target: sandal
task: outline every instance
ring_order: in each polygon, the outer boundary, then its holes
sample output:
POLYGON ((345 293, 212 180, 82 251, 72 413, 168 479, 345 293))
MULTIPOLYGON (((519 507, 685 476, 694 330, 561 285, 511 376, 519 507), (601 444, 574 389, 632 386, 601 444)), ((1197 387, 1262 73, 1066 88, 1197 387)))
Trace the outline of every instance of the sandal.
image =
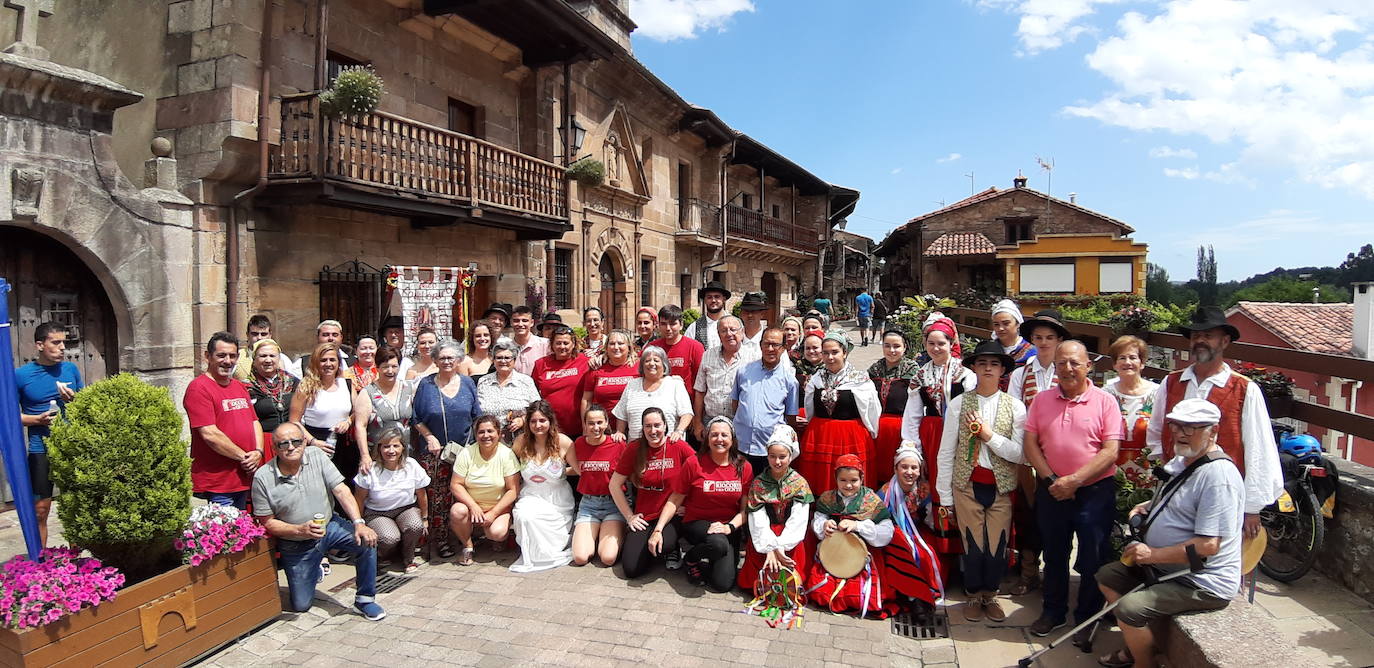
POLYGON ((1124 649, 1119 649, 1112 653, 1098 658, 1098 663, 1107 668, 1128 668, 1135 663, 1128 649, 1124 649))
POLYGON ((420 567, 418 563, 414 561, 412 561, 405 566, 404 573, 408 575, 416 573, 420 567))
POLYGON ((438 554, 440 558, 445 559, 452 558, 455 554, 453 547, 446 543, 444 543, 438 546, 438 554))
POLYGON ((456 564, 460 566, 471 566, 474 562, 473 555, 475 550, 471 547, 464 547, 461 552, 456 564))
POLYGON ((332 573, 332 565, 326 558, 321 561, 320 575, 318 581, 322 583, 324 579, 332 573))

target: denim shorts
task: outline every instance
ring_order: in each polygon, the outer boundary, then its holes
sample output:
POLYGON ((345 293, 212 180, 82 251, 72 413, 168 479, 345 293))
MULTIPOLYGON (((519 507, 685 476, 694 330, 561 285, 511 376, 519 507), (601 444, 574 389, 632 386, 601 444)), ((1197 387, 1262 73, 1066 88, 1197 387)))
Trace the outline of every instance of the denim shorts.
POLYGON ((626 520, 617 507, 611 495, 583 495, 576 514, 575 524, 590 523, 597 523, 607 521, 616 521, 624 523, 626 520))

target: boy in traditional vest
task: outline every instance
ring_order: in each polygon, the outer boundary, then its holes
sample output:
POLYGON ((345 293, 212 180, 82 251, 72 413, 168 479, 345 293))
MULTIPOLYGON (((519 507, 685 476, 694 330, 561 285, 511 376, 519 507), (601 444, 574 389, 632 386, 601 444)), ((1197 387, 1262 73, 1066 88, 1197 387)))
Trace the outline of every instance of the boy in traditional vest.
MULTIPOLYGON (((1061 312, 1052 308, 1036 312, 1034 317, 1021 323, 1018 329, 1020 336, 1035 346, 1035 355, 1011 373, 1007 393, 1019 400, 1028 408, 1037 394, 1057 386, 1058 380, 1054 367, 1055 354, 1059 344, 1071 336, 1063 325, 1061 312)), ((1034 509, 1036 490, 1036 476, 1028 464, 1018 469, 1018 492, 1013 498, 1013 518, 1020 576, 1010 592, 1014 595, 1022 595, 1038 588, 1041 583, 1039 564, 1041 547, 1034 509)))
POLYGON ((950 400, 939 449, 936 486, 942 505, 953 507, 963 541, 962 567, 965 587, 971 597, 962 610, 971 623, 987 618, 991 622, 1003 622, 1007 616, 995 598, 1007 565, 1007 547, 1012 516, 1011 492, 1018 487, 1018 470, 1024 459, 1022 448, 1026 410, 1023 404, 999 389, 999 383, 1015 363, 996 341, 988 341, 979 345, 963 363, 977 375, 976 391, 963 393, 950 400))

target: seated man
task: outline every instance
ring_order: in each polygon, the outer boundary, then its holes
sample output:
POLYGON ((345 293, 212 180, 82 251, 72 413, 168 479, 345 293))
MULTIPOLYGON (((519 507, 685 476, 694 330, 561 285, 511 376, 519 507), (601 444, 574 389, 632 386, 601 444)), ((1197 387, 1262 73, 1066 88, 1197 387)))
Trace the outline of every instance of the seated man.
POLYGON ((1240 590, 1244 488, 1238 469, 1217 445, 1216 434, 1221 415, 1219 409, 1207 400, 1194 398, 1180 401, 1166 417, 1176 456, 1164 468, 1173 476, 1152 501, 1135 506, 1131 514, 1146 516, 1140 532, 1143 542, 1134 542, 1125 548, 1121 561, 1106 565, 1096 574, 1099 586, 1109 602, 1122 599, 1114 612, 1128 648, 1099 659, 1103 666, 1150 668, 1156 665, 1154 636, 1148 625, 1153 620, 1180 614, 1220 609, 1240 590), (1147 580, 1145 568, 1154 568, 1157 574, 1188 568, 1190 550, 1207 562, 1202 570, 1125 594, 1147 580))
POLYGON ((385 610, 375 602, 376 547, 377 535, 365 523, 344 478, 321 448, 306 445, 313 440, 296 423, 284 422, 272 434, 276 457, 256 471, 252 485, 253 512, 270 535, 277 538, 293 611, 304 612, 310 608, 316 584, 321 578, 321 560, 328 551, 341 550, 355 555, 357 591, 354 606, 367 620, 378 621, 386 616, 385 610), (331 495, 338 501, 351 523, 333 513, 331 495), (317 517, 324 518, 318 524, 313 520, 317 517))

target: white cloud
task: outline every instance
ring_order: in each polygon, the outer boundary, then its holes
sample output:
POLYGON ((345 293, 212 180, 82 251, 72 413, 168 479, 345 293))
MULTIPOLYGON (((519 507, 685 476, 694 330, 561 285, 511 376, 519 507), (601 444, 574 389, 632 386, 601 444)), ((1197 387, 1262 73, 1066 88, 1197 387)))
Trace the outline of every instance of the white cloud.
POLYGON ((1181 169, 1167 168, 1163 169, 1163 173, 1166 177, 1175 178, 1179 178, 1187 180, 1193 180, 1199 178, 1200 174, 1199 170, 1195 167, 1190 167, 1181 169))
POLYGON ((938 163, 947 163, 956 161, 962 158, 962 154, 955 152, 953 152, 942 158, 939 158, 935 161, 938 163))
POLYGON ((1116 4, 1125 0, 978 0, 979 6, 1009 10, 1022 15, 1018 27, 1018 35, 1024 53, 1032 54, 1057 48, 1095 29, 1081 20, 1094 13, 1097 5, 1116 4))
POLYGON ((1222 250, 1235 251, 1263 248, 1279 242, 1293 244, 1295 231, 1306 229, 1321 229, 1322 235, 1304 235, 1304 238, 1313 236, 1328 239, 1342 239, 1367 233, 1368 223, 1325 221, 1312 212, 1279 209, 1270 211, 1259 218, 1228 224, 1200 224, 1194 227, 1199 231, 1174 242, 1178 247, 1193 248, 1202 245, 1213 245, 1221 257, 1222 250))
POLYGON ((899 167, 897 168, 893 168, 890 172, 891 175, 895 175, 900 174, 903 170, 903 168, 899 167))
POLYGON ((755 11, 751 0, 631 0, 630 15, 638 27, 636 32, 651 39, 662 41, 695 38, 699 30, 723 30, 729 19, 737 13, 755 11))
POLYGON ((1197 153, 1191 149, 1185 148, 1178 149, 1167 146, 1153 147, 1149 151, 1149 157, 1154 158, 1174 158, 1197 159, 1197 153))
POLYGON ((1179 169, 1165 167, 1162 171, 1166 177, 1188 180, 1195 180, 1200 178, 1217 183, 1239 185, 1245 185, 1253 188, 1257 185, 1252 179, 1244 175, 1238 168, 1238 163, 1232 162, 1220 166, 1216 169, 1203 171, 1197 166, 1187 167, 1179 169))
MULTIPOLYGON (((1136 131, 1160 131, 1182 136, 1199 136, 1236 151, 1235 160, 1201 176, 1222 183, 1252 183, 1241 171, 1261 166, 1293 172, 1300 180, 1329 188, 1344 188, 1374 199, 1374 38, 1374 1, 1354 0, 1158 0, 1133 5, 1086 57, 1087 65, 1112 83, 1102 98, 1066 107, 1065 113, 1136 131)), ((1024 49, 1033 52, 1061 45, 1094 29, 1087 22, 1101 4, 1098 0, 980 0, 1023 14, 1018 36, 1024 49)), ((1108 26, 1099 18, 1098 31, 1108 26)))

